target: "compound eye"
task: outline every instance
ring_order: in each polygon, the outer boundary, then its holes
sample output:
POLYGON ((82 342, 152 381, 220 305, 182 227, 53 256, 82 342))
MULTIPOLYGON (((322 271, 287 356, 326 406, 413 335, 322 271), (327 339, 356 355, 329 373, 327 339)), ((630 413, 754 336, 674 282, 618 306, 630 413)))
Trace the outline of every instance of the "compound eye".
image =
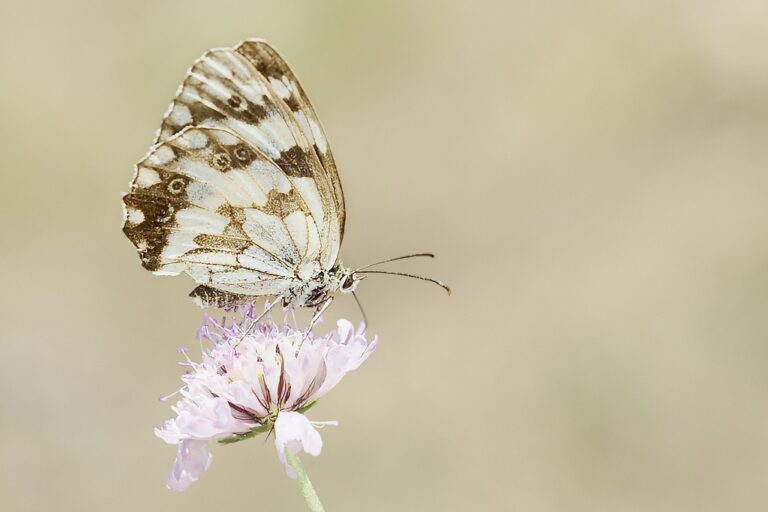
POLYGON ((342 283, 342 289, 346 290, 350 288, 355 284, 355 280, 353 276, 351 275, 350 275, 346 277, 342 283))

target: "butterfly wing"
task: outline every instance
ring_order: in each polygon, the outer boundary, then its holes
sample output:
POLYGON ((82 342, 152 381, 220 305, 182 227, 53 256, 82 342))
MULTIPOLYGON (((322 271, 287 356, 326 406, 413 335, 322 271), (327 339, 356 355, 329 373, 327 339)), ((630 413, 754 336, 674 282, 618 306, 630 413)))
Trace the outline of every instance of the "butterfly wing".
MULTIPOLYGON (((314 139, 303 130, 301 122, 263 74, 244 56, 232 49, 214 49, 203 55, 190 69, 163 121, 158 136, 159 143, 188 126, 207 126, 229 130, 244 139, 270 159, 284 171, 310 209, 320 235, 320 252, 308 256, 305 261, 318 260, 323 268, 330 268, 336 263, 344 223, 343 196, 340 203, 335 196, 333 180, 326 171, 315 149, 314 139)), ((339 180, 334 166, 334 176, 339 180)))
MULTIPOLYGON (((190 69, 165 116, 152 150, 137 166, 129 193, 124 198, 125 212, 124 232, 137 248, 144 267, 158 274, 190 274, 200 285, 192 294, 206 304, 229 305, 257 296, 281 294, 319 269, 330 269, 336 262, 344 224, 344 205, 335 165, 308 99, 303 92, 288 97, 280 87, 260 71, 271 54, 256 60, 230 49, 214 49, 201 56, 190 69)), ((282 59, 272 49, 274 69, 287 70, 282 76, 295 92, 301 87, 282 59)))

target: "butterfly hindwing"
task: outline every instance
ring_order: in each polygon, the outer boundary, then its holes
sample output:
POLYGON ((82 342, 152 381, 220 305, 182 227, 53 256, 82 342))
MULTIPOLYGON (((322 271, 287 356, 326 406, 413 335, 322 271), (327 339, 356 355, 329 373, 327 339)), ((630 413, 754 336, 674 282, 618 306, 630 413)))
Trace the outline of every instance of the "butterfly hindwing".
POLYGON ((130 192, 124 198, 126 213, 124 232, 136 247, 146 268, 160 274, 189 273, 198 283, 221 289, 233 294, 258 295, 275 295, 289 286, 306 257, 319 251, 320 238, 310 210, 283 171, 257 149, 230 131, 215 128, 189 127, 156 146, 137 166, 130 192))

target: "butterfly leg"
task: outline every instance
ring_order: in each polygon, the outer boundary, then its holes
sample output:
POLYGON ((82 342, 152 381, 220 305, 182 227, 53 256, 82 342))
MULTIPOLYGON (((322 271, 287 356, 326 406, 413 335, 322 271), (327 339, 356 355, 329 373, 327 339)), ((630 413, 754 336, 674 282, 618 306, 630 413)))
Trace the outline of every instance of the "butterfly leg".
POLYGON ((328 307, 333 300, 333 296, 329 296, 318 305, 315 313, 312 318, 308 327, 304 331, 301 341, 298 345, 296 351, 297 355, 303 344, 307 340, 310 333, 315 324, 318 322, 322 314, 328 307))
POLYGON ((329 295, 326 299, 317 306, 316 311, 312 318, 308 327, 305 331, 305 337, 309 334, 314 326, 319 320, 325 310, 329 307, 335 297, 329 295))

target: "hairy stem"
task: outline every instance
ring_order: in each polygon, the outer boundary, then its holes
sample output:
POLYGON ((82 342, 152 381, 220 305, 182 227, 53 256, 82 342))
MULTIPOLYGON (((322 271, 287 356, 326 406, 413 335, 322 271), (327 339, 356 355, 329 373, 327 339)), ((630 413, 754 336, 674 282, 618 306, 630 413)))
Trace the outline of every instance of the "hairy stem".
POLYGON ((301 463, 300 459, 289 451, 286 446, 285 453, 288 462, 295 471, 297 475, 297 481, 301 493, 309 509, 313 512, 324 512, 324 509, 301 463))

